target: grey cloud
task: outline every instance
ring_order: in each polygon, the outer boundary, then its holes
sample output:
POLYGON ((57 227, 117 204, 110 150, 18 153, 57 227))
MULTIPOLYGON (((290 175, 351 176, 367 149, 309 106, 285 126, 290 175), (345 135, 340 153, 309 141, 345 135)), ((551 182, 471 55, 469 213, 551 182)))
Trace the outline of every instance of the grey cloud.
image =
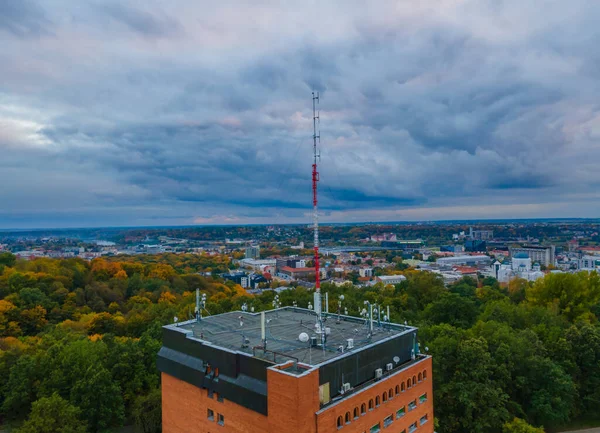
MULTIPOLYGON (((0 120, 18 126, 0 138, 9 152, 0 165, 11 170, 15 193, 0 192, 0 200, 14 199, 14 211, 0 213, 0 226, 14 226, 31 211, 36 200, 46 207, 38 224, 74 221, 51 202, 58 200, 81 219, 91 224, 144 223, 192 223, 196 216, 208 221, 214 216, 233 215, 250 220, 304 221, 311 204, 310 176, 312 147, 311 90, 320 91, 322 145, 320 206, 330 218, 377 220, 425 209, 465 206, 466 212, 498 203, 515 204, 543 203, 549 211, 574 200, 571 191, 593 194, 600 175, 590 162, 600 158, 597 131, 600 126, 600 109, 596 102, 597 74, 588 55, 595 45, 577 35, 594 21, 575 14, 562 22, 560 35, 527 7, 510 1, 494 7, 516 22, 500 30, 494 20, 495 11, 474 1, 463 2, 462 10, 421 11, 422 4, 409 6, 405 15, 389 7, 367 17, 350 4, 338 17, 340 32, 333 24, 322 29, 322 37, 311 28, 297 28, 278 14, 278 5, 260 11, 262 17, 280 17, 258 27, 250 15, 240 18, 190 2, 180 2, 179 9, 157 0, 142 4, 131 2, 103 4, 80 14, 87 18, 76 25, 65 19, 71 13, 68 2, 48 12, 48 21, 62 23, 53 36, 43 38, 49 59, 41 44, 15 37, 14 47, 0 53, 5 60, 23 61, 23 53, 46 60, 41 70, 31 69, 25 78, 0 72, 0 120), (135 33, 106 31, 107 16, 135 33), (519 8, 530 15, 531 30, 517 26, 519 8), (45 198, 30 189, 37 182, 48 187, 45 198), (94 56, 86 57, 88 46, 94 46, 94 56), (209 21, 216 22, 209 33, 204 29, 209 21), (577 49, 566 49, 569 40, 577 49)), ((591 202, 584 207, 589 214, 600 211, 600 203, 591 202)), ((579 0, 580 6, 592 9, 592 3, 579 0)), ((233 1, 228 7, 244 9, 233 1)))
POLYGON ((18 37, 23 38, 39 37, 51 34, 53 25, 42 8, 32 0, 6 0, 0 3, 0 30, 5 30, 18 37))

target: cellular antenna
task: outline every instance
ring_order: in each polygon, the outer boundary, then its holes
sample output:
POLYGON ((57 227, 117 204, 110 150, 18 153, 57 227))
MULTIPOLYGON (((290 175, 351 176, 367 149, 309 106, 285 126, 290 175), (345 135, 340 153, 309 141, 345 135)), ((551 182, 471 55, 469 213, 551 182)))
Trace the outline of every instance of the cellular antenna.
POLYGON ((317 121, 320 121, 316 109, 316 105, 319 101, 319 93, 312 92, 313 118, 313 153, 312 178, 313 200, 313 218, 314 242, 315 283, 314 307, 318 317, 320 318, 321 314, 320 280, 319 246, 318 210, 318 198, 317 183, 319 180, 319 174, 317 170, 317 161, 320 160, 320 154, 317 148, 317 139, 320 144, 320 131, 317 135, 317 121))

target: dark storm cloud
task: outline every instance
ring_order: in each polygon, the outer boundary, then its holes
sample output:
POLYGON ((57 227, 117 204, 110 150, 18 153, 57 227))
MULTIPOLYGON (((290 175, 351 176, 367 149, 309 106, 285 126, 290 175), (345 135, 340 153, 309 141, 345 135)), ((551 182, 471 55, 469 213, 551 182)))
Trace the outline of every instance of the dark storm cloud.
POLYGON ((590 1, 578 0, 570 7, 557 2, 542 18, 538 13, 540 2, 453 0, 382 2, 376 11, 357 2, 324 5, 319 23, 301 6, 252 5, 231 0, 215 3, 147 1, 99 2, 74 8, 70 1, 56 0, 52 8, 32 2, 2 4, 0 62, 7 66, 0 70, 0 181, 15 187, 0 193, 0 201, 13 203, 11 209, 0 212, 0 226, 38 225, 179 223, 306 221, 311 203, 312 126, 311 91, 320 91, 321 124, 320 207, 328 218, 342 221, 461 217, 552 216, 556 209, 576 209, 593 217, 600 209, 594 186, 600 183, 598 170, 600 117, 597 62, 593 54, 599 36, 593 31, 600 14, 590 1))

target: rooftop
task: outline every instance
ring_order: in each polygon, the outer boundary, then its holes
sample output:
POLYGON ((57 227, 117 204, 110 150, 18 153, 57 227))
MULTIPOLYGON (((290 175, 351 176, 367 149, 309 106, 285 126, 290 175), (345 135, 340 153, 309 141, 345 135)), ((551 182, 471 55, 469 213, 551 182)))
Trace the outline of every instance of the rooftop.
POLYGON ((306 333, 309 337, 317 337, 317 341, 320 343, 319 335, 316 331, 316 314, 310 310, 292 307, 286 307, 266 312, 266 351, 262 349, 261 334, 261 314, 237 311, 202 318, 200 322, 194 320, 166 326, 188 333, 188 338, 210 345, 231 351, 245 353, 251 356, 279 363, 294 359, 303 364, 314 366, 357 352, 403 334, 414 332, 416 328, 397 324, 381 322, 381 326, 374 320, 373 333, 369 338, 369 325, 366 320, 358 317, 345 316, 333 314, 323 313, 325 319, 324 325, 328 333, 325 347, 311 347, 310 339, 306 342, 299 341, 300 334, 306 333), (353 348, 348 349, 348 339, 353 339, 353 348))

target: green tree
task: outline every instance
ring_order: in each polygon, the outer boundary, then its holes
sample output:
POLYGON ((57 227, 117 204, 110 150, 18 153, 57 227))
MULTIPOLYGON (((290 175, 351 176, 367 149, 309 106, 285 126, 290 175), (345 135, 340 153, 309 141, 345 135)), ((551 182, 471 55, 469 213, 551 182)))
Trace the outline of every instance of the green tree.
POLYGON ((537 428, 532 426, 525 421, 519 418, 514 418, 512 421, 505 423, 502 429, 502 433, 544 433, 544 430, 541 428, 537 428))
POLYGON ((135 400, 132 409, 132 414, 137 432, 142 433, 159 433, 162 429, 161 396, 161 391, 158 387, 146 395, 140 395, 135 400))
POLYGON ((56 393, 51 396, 42 398, 33 403, 31 412, 29 416, 22 426, 15 433, 86 433, 86 423, 80 419, 81 411, 76 407, 70 404, 56 393))
POLYGON ((435 324, 447 323, 456 327, 467 328, 473 325, 478 315, 478 308, 475 302, 471 299, 462 297, 455 293, 444 293, 440 298, 427 306, 424 312, 424 317, 431 322, 435 324))
POLYGON ((124 406, 120 388, 113 380, 108 370, 102 367, 88 371, 86 376, 77 381, 72 390, 70 401, 74 404, 81 408, 83 417, 87 420, 90 430, 95 433, 107 430, 109 428, 121 426, 124 420, 124 406))
POLYGON ((0 254, 0 266, 4 265, 5 266, 10 267, 14 267, 16 260, 16 256, 15 256, 9 252, 3 252, 1 253, 0 254))

